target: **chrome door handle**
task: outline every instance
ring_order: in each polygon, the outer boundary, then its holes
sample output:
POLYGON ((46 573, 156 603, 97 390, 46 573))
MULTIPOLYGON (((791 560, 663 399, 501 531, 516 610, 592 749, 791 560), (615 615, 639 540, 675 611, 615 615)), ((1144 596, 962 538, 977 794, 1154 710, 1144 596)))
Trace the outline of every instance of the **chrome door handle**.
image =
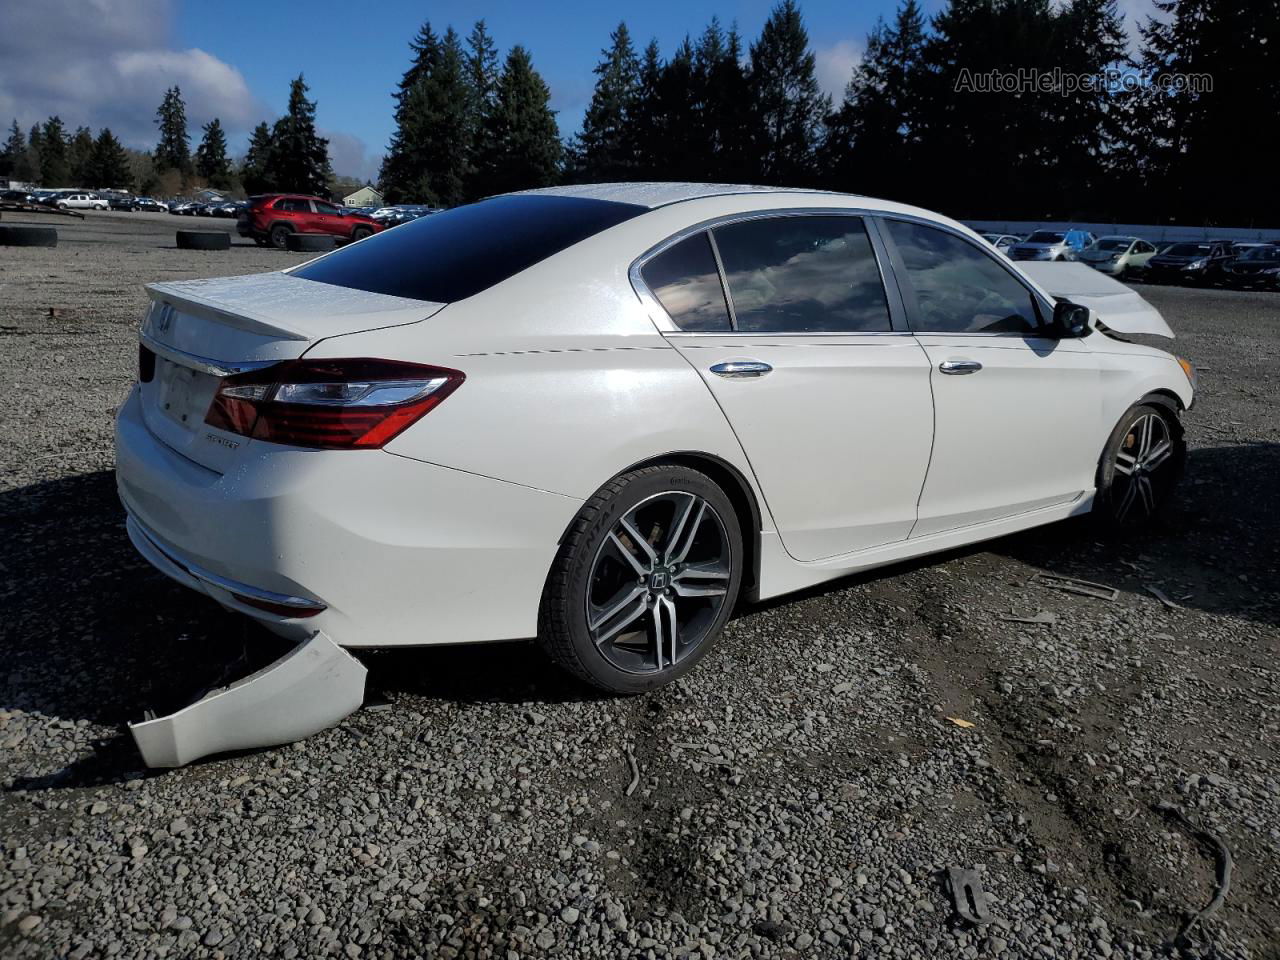
POLYGON ((717 363, 710 367, 710 372, 727 379, 744 379, 761 377, 771 372, 773 368, 770 364, 764 362, 751 360, 739 360, 717 363))
POLYGON ((968 360, 948 360, 940 363, 939 368, 940 372, 944 374, 957 375, 965 375, 977 372, 983 368, 980 362, 968 360))

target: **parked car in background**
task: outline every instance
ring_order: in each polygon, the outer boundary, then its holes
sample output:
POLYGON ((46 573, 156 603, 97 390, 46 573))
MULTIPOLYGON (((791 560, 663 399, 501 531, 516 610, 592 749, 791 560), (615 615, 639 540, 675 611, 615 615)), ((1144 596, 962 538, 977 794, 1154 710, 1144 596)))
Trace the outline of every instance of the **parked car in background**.
POLYGON ((403 204, 380 208, 371 215, 377 221, 388 227, 404 224, 428 215, 440 212, 441 208, 437 208, 426 205, 403 204))
POLYGON ((1088 231, 1076 229, 1064 231, 1039 230, 1032 233, 1028 238, 1013 245, 1008 253, 1012 260, 1041 260, 1058 261, 1074 259, 1076 254, 1095 241, 1095 236, 1088 231))
POLYGON ((213 205, 211 214, 216 217, 233 218, 237 218, 244 205, 238 201, 227 201, 213 205))
MULTIPOLYGON (((555 661, 581 679, 616 694, 649 691, 685 676, 715 643, 741 595, 757 601, 900 561, 1087 513, 1116 534, 1146 526, 1173 494, 1186 452, 1179 414, 1194 403, 1194 369, 1161 349, 1112 337, 1106 332, 1173 335, 1156 310, 1109 279, 1048 263, 1017 266, 952 219, 857 195, 652 182, 566 187, 499 196, 432 215, 282 272, 152 284, 140 333, 139 378, 116 416, 116 476, 129 536, 142 557, 180 584, 305 645, 311 662, 344 663, 340 647, 460 643, 535 636, 555 661), (875 416, 844 416, 832 430, 832 412, 875 410, 875 416)), ((354 669, 341 699, 266 681, 272 717, 288 717, 288 740, 337 721, 360 704, 365 671, 354 669)), ((201 725, 206 702, 133 728, 174 764, 178 726, 199 730, 202 751, 218 749, 220 730, 201 725)), ((253 208, 269 218, 310 197, 265 197, 253 208)))
POLYGON ((1120 278, 1132 273, 1141 273, 1157 250, 1153 244, 1134 236, 1114 235, 1101 237, 1077 254, 1076 259, 1106 274, 1120 278))
POLYGON ((1272 244, 1253 245, 1225 267, 1223 279, 1229 286, 1240 288, 1249 288, 1253 287, 1273 289, 1280 289, 1280 245, 1272 244))
POLYGON ((57 191, 43 190, 37 190, 30 193, 36 203, 51 207, 56 205, 56 201, 63 195, 57 191))
POLYGON ((34 204, 39 202, 34 193, 23 190, 9 189, 0 194, 0 202, 6 203, 27 204, 34 204))
POLYGON ((1002 253, 1008 254, 1009 250, 1016 244, 1021 242, 1022 238, 1015 235, 987 233, 989 234, 982 234, 983 239, 985 240, 1002 253))
POLYGON ((109 198, 108 203, 111 210, 132 212, 139 209, 136 204, 136 198, 128 195, 116 195, 109 198))
POLYGON ((135 205, 135 209, 142 212, 158 213, 167 211, 166 205, 151 197, 142 196, 134 198, 135 205))
POLYGON ((343 207, 316 197, 293 194, 269 194, 250 197, 247 205, 238 215, 237 230, 240 236, 252 238, 260 245, 270 245, 283 249, 289 234, 294 233, 333 235, 343 239, 357 241, 383 230, 385 225, 370 217, 346 212, 343 207))
POLYGON ((1176 242, 1148 260, 1145 279, 1158 283, 1210 283, 1223 277, 1225 267, 1235 258, 1229 241, 1211 241, 1189 242, 1176 242))
POLYGON ((172 214, 185 216, 192 215, 196 206, 198 205, 195 201, 186 199, 177 199, 169 203, 169 210, 172 214))
POLYGON ((55 206, 59 209, 84 209, 107 210, 109 206, 108 201, 94 193, 74 193, 60 196, 55 202, 55 206))

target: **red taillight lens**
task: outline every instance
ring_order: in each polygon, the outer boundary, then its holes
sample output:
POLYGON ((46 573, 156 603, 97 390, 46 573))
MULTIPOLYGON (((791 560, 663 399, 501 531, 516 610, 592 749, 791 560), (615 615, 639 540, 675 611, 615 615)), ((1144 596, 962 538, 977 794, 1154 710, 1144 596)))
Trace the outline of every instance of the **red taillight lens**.
POLYGON ((323 449, 365 449, 381 447, 444 400, 466 378, 462 372, 447 368, 377 359, 290 360, 263 370, 227 377, 220 383, 204 422, 220 429, 270 442, 323 449))

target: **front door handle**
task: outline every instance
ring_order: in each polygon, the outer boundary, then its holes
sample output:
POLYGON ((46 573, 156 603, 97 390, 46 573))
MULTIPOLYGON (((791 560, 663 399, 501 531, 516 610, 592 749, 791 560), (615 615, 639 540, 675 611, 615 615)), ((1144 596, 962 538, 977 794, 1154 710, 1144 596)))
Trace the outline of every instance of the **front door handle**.
POLYGON ((727 379, 738 379, 759 378, 771 372, 773 368, 770 364, 761 361, 749 360, 735 360, 718 363, 710 367, 710 372, 727 379))
POLYGON ((939 364, 940 373, 954 375, 965 375, 975 373, 982 369, 982 363, 970 360, 946 360, 939 364))

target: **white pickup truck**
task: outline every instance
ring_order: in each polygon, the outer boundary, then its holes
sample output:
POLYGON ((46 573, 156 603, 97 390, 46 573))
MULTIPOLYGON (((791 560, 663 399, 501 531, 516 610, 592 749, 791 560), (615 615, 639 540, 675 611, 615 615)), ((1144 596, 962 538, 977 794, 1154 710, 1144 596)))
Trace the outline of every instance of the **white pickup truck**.
POLYGON ((86 193, 77 193, 60 197, 56 203, 58 209, 90 209, 107 210, 109 205, 108 201, 92 194, 86 193))

